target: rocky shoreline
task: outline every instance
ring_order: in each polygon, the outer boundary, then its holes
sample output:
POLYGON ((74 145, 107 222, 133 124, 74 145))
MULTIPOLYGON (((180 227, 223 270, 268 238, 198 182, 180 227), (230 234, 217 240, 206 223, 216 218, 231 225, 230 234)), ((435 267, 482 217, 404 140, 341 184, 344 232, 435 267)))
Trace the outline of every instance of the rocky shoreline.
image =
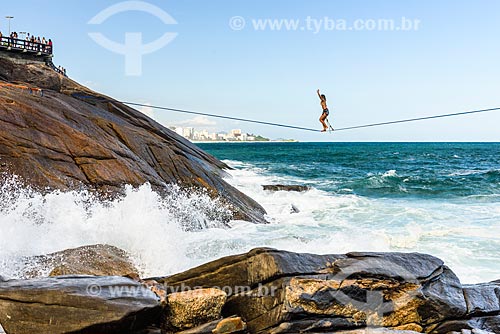
MULTIPOLYGON (((462 285, 456 275, 438 258, 421 253, 357 253, 322 255, 295 253, 265 248, 255 249, 247 253, 223 258, 171 276, 141 279, 125 265, 128 260, 125 252, 106 245, 94 245, 56 253, 59 261, 37 262, 44 267, 34 278, 0 281, 0 323, 8 334, 116 333, 122 334, 157 333, 302 333, 399 333, 403 334, 426 333, 440 334, 473 333, 500 333, 500 281, 470 285, 462 285), (71 275, 60 276, 54 268, 71 268, 71 275), (40 273, 50 271, 52 277, 42 277, 40 273), (111 271, 116 276, 106 276, 111 271)), ((52 254, 41 258, 52 259, 57 258, 52 254)))

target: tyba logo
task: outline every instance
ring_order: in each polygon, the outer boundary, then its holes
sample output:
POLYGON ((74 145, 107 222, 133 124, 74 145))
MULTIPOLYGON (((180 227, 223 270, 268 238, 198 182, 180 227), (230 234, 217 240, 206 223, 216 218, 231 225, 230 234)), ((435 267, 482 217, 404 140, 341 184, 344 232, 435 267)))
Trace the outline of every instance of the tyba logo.
MULTIPOLYGON (((171 32, 166 32, 159 38, 147 44, 143 44, 142 32, 125 32, 125 44, 120 44, 105 37, 102 33, 96 32, 90 32, 89 35, 95 42, 104 48, 118 54, 125 55, 125 74, 129 76, 138 76, 142 74, 142 56, 159 50, 175 39, 178 34, 171 32)), ((149 3, 141 1, 125 1, 108 7, 100 12, 89 21, 88 24, 97 25, 101 24, 114 15, 125 12, 134 11, 146 12, 160 19, 165 25, 178 24, 169 14, 162 9, 149 3)))

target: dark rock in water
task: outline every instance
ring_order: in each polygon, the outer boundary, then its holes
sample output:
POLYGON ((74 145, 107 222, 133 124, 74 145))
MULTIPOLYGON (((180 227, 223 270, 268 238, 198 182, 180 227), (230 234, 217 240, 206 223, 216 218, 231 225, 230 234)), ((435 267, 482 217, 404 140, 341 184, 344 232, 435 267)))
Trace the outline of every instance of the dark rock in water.
POLYGON ((20 88, 1 85, 0 94, 0 174, 19 175, 24 183, 40 191, 55 189, 65 190, 87 188, 106 195, 119 193, 124 185, 138 186, 148 182, 157 190, 165 190, 165 184, 176 184, 185 189, 204 189, 212 198, 220 197, 225 205, 229 206, 233 218, 265 223, 264 209, 257 203, 224 181, 226 165, 180 136, 132 108, 80 85, 66 77, 61 76, 42 63, 20 64, 0 55, 0 79, 9 82, 20 82, 26 85, 43 89, 43 97, 28 93, 20 88))
POLYGON ((161 280, 173 288, 200 286, 205 287, 225 287, 229 297, 222 313, 226 316, 236 314, 244 318, 251 333, 265 333, 330 332, 346 329, 355 329, 367 326, 420 331, 435 323, 466 316, 466 305, 459 279, 438 259, 428 255, 416 253, 351 253, 344 255, 324 255, 300 254, 270 249, 256 249, 246 254, 227 257, 161 280))
POLYGON ((138 276, 138 270, 132 263, 127 253, 123 250, 113 246, 97 244, 70 249, 46 255, 29 258, 25 260, 29 265, 23 276, 26 278, 33 278, 45 276, 51 276, 74 275, 113 276, 123 276, 127 275, 134 276, 138 276))
POLYGON ((280 184, 276 185, 263 185, 263 190, 272 191, 285 191, 304 192, 310 190, 310 187, 301 185, 283 185, 280 184))
POLYGON ((62 277, 28 280, 14 280, 0 283, 0 322, 8 334, 56 334, 69 333, 94 334, 98 333, 123 334, 143 329, 149 325, 157 322, 160 312, 160 307, 156 295, 138 283, 127 278, 116 277, 67 276, 62 277))
POLYGON ((294 204, 290 204, 289 209, 289 213, 291 214, 296 213, 300 213, 300 211, 294 204))

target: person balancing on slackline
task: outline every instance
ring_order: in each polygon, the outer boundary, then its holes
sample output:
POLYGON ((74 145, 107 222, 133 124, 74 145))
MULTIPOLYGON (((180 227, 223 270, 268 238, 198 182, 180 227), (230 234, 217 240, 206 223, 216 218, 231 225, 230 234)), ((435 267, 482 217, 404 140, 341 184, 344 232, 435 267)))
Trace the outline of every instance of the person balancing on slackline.
POLYGON ((326 122, 327 122, 327 118, 329 115, 329 110, 327 106, 326 100, 326 96, 324 94, 320 94, 320 90, 318 88, 317 92, 319 99, 320 97, 321 103, 320 101, 321 105, 323 111, 319 119, 323 127, 323 130, 320 132, 326 132, 326 131, 329 127, 326 122))

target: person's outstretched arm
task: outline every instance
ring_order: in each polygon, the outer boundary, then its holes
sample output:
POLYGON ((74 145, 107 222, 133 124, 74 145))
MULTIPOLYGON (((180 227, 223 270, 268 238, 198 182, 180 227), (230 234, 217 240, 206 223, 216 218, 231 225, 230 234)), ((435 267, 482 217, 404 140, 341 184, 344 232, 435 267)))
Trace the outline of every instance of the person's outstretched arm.
POLYGON ((317 92, 318 96, 320 99, 321 100, 323 100, 320 93, 320 91, 318 88, 317 92))

